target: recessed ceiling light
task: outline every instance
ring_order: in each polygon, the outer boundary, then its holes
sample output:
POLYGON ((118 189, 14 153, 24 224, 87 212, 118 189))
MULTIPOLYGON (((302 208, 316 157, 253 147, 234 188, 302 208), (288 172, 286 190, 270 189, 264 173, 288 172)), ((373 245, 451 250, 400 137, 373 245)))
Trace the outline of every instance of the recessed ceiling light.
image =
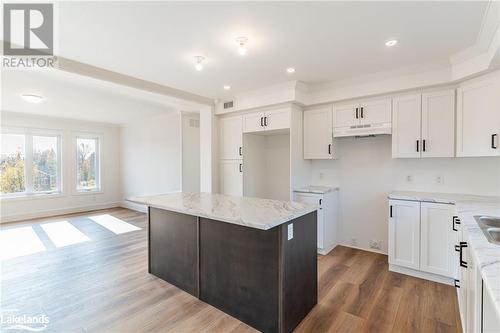
POLYGON ((39 103, 43 101, 43 97, 38 95, 30 94, 21 94, 21 96, 26 102, 33 103, 39 103))
POLYGON ((397 43, 398 45, 398 40, 394 39, 393 40, 389 40, 385 42, 385 44, 387 47, 391 47, 396 45, 397 43))
POLYGON ((230 90, 231 88, 232 87, 228 85, 224 85, 223 88, 225 90, 230 90))
POLYGON ((291 67, 290 67, 286 69, 287 73, 295 73, 295 68, 291 67))
POLYGON ((201 71, 203 69, 203 65, 202 62, 203 62, 205 58, 202 56, 195 56, 195 68, 197 71, 201 71))
POLYGON ((239 46, 238 47, 238 51, 240 55, 244 55, 248 52, 247 51, 246 45, 248 41, 248 38, 243 36, 236 38, 236 42, 237 42, 239 46))

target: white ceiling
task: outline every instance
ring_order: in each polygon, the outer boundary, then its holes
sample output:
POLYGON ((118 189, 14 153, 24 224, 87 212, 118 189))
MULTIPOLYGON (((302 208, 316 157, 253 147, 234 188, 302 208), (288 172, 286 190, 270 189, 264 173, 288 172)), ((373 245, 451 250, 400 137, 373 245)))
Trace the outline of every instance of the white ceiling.
POLYGON ((447 62, 451 55, 475 43, 487 2, 419 2, 220 2, 216 3, 204 2, 59 2, 59 54, 71 59, 212 98, 217 98, 289 80, 299 80, 311 83, 331 81, 418 64, 447 62), (248 54, 244 57, 238 56, 235 38, 240 35, 249 37, 248 54), (200 73, 194 70, 193 58, 196 54, 206 56, 205 68, 200 73), (383 42, 393 38, 399 39, 400 44, 389 50, 383 42), (292 75, 285 73, 285 67, 294 66, 298 72, 292 75), (233 86, 229 93, 221 88, 226 84, 233 86))

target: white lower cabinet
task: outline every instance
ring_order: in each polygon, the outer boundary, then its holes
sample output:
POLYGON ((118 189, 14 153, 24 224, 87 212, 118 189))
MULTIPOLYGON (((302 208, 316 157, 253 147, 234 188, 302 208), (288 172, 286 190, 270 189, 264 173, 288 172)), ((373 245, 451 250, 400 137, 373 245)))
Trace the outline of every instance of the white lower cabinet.
POLYGON ((496 333, 500 332, 500 316, 497 314, 492 296, 483 286, 482 291, 482 316, 481 320, 482 324, 482 333, 496 333))
POLYGON ((454 206, 449 204, 432 203, 415 201, 397 200, 389 200, 389 262, 392 270, 401 271, 401 267, 412 269, 401 272, 437 281, 451 283, 451 278, 456 278, 456 255, 454 247, 458 240, 458 233, 454 227, 453 218, 454 206))
POLYGON ((220 164, 220 174, 221 194, 239 196, 243 195, 243 160, 222 160, 220 164))

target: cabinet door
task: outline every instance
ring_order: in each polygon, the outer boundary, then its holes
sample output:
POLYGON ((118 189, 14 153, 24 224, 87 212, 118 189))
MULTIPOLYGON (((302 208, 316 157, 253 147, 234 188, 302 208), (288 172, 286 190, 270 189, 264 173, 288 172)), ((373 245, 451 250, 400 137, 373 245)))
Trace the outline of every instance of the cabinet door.
POLYGON ((389 217, 389 263, 414 269, 419 269, 419 253, 420 235, 419 231, 420 227, 420 202, 413 201, 393 200, 389 200, 389 209, 392 213, 389 217))
POLYGON ((338 128, 345 127, 355 126, 360 124, 359 109, 356 115, 356 109, 360 107, 358 103, 350 103, 348 104, 335 104, 333 111, 334 119, 333 124, 334 128, 338 128))
POLYGON ((256 112, 256 113, 247 114, 243 115, 243 131, 244 133, 255 132, 259 132, 264 130, 264 125, 263 121, 264 117, 264 113, 260 112, 256 112))
POLYGON ((362 101, 360 107, 359 116, 361 120, 361 124, 366 125, 371 124, 390 123, 392 114, 392 102, 390 98, 386 98, 384 99, 370 100, 362 101))
POLYGON ((264 120, 265 130, 269 130, 284 129, 290 128, 290 109, 285 109, 281 110, 266 111, 264 115, 265 119, 264 120))
POLYGON ((420 158, 421 144, 420 140, 421 136, 421 95, 419 94, 400 96, 393 98, 392 127, 392 158, 420 158))
POLYGON ((455 93, 453 89, 422 94, 422 157, 454 157, 455 153, 455 93))
POLYGON ((332 159, 333 155, 332 112, 332 106, 328 106, 323 108, 305 111, 303 114, 304 128, 304 159, 332 159))
POLYGON ((323 196, 318 194, 300 193, 295 193, 294 200, 298 202, 310 204, 318 206, 317 217, 317 249, 324 249, 324 243, 325 233, 323 205, 322 206, 323 200, 323 196))
POLYGON ((500 332, 500 317, 497 312, 495 303, 492 296, 486 287, 482 287, 482 317, 483 333, 496 333, 500 332))
POLYGON ((458 242, 458 238, 457 234, 453 229, 453 220, 454 206, 449 204, 421 202, 421 208, 420 263, 420 270, 427 272, 449 277, 454 278, 456 270, 456 252, 454 247, 458 242))
POLYGON ((491 77, 467 83, 457 89, 457 156, 500 156, 500 150, 500 79, 497 74, 497 77, 491 77))
POLYGON ((221 170, 220 174, 221 184, 221 193, 227 195, 242 196, 243 194, 242 160, 229 160, 225 161, 221 161, 221 170))
POLYGON ((221 159, 242 159, 242 117, 221 118, 220 122, 220 143, 221 151, 220 155, 221 159))

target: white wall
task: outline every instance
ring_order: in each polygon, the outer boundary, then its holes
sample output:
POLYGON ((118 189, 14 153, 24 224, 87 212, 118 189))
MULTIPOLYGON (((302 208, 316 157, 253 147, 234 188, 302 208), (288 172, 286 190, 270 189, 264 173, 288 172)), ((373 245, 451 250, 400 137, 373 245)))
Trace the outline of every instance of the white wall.
POLYGON ((339 153, 339 160, 317 160, 311 162, 311 184, 320 185, 336 185, 340 187, 339 197, 340 221, 339 240, 341 244, 352 245, 352 238, 356 238, 358 247, 368 249, 369 239, 382 240, 382 252, 387 253, 387 229, 388 217, 387 194, 394 190, 460 193, 500 196, 500 158, 440 158, 418 159, 391 159, 391 136, 378 136, 373 138, 341 138, 338 145, 339 153), (437 184, 436 176, 444 176, 444 184, 437 184), (413 181, 409 182, 405 179, 410 175, 413 181))
POLYGON ((200 132, 199 123, 200 119, 199 114, 193 113, 182 113, 181 119, 182 125, 182 172, 182 192, 200 192, 200 132))
MULTIPOLYGON (((157 194, 176 191, 180 191, 181 183, 181 151, 180 112, 172 113, 145 119, 139 123, 132 124, 121 127, 120 143, 122 195, 124 200, 133 196, 157 194)), ((128 207, 139 209, 139 207, 125 203, 128 207)))
POLYGON ((42 117, 2 111, 1 116, 1 126, 55 130, 61 132, 63 189, 60 196, 48 198, 39 197, 27 199, 23 198, 1 199, 1 222, 54 215, 117 206, 121 198, 120 194, 119 145, 119 127, 107 124, 72 120, 57 118, 42 117), (76 132, 98 134, 101 138, 101 181, 102 193, 82 194, 75 193, 76 170, 75 151, 73 144, 73 137, 76 132))

